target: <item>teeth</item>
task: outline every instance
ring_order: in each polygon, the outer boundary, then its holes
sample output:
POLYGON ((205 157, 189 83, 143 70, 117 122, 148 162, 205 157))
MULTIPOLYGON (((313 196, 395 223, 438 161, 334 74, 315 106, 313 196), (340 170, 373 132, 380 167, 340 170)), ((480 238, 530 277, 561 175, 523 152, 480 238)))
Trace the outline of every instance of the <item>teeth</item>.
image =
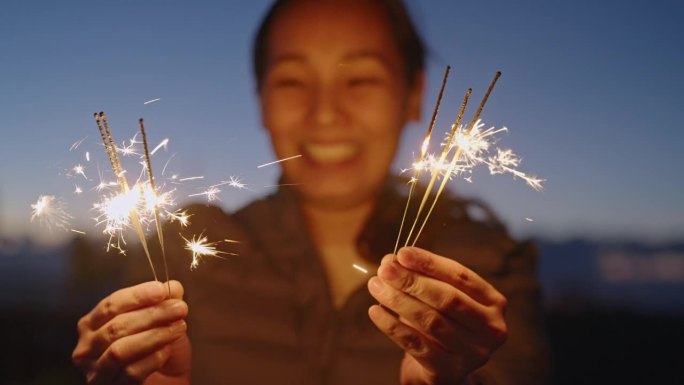
POLYGON ((315 161, 325 163, 329 163, 342 162, 350 159, 357 155, 359 149, 357 145, 349 143, 341 143, 337 144, 310 144, 303 146, 308 155, 315 161))

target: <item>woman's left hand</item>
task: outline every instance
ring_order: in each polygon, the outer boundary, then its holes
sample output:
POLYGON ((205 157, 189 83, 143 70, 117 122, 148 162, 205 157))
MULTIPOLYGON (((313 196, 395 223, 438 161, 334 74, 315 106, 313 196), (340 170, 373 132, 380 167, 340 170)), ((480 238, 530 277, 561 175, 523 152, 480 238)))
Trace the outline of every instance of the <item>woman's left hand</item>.
POLYGON ((472 271, 455 261, 414 247, 400 249, 396 256, 386 255, 378 270, 378 276, 369 280, 368 287, 371 294, 382 306, 374 305, 369 308, 369 316, 379 329, 403 349, 405 353, 400 372, 400 384, 459 384, 466 381, 470 373, 486 363, 492 353, 504 342, 507 332, 504 314, 507 299, 492 286, 472 271))

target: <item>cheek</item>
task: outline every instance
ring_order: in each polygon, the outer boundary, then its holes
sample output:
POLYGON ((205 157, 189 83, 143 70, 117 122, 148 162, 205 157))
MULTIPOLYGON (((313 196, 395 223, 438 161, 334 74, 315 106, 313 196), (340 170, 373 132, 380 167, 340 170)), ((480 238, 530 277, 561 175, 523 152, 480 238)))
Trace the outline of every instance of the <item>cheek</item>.
POLYGON ((261 96, 261 108, 263 124, 268 130, 271 136, 275 136, 287 134, 301 126, 300 122, 305 113, 307 104, 307 97, 301 93, 268 92, 261 96))

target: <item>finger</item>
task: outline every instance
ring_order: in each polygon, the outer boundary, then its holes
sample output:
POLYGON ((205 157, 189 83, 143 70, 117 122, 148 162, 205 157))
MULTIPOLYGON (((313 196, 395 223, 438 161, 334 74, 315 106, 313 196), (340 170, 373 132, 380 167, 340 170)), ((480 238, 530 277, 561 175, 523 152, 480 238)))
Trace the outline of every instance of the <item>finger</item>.
MULTIPOLYGON (((96 330, 116 316, 120 314, 141 308, 158 304, 168 297, 168 287, 160 282, 155 281, 144 283, 131 287, 120 289, 104 299, 92 310, 86 318, 88 326, 91 330, 96 330)), ((171 281, 171 298, 182 298, 183 290, 182 285, 176 281, 171 281)))
POLYGON ((503 296, 490 284, 474 272, 461 264, 451 259, 439 256, 422 249, 414 247, 404 247, 398 251, 396 259, 401 265, 411 270, 418 272, 449 284, 461 290, 479 302, 485 305, 490 305, 499 302, 503 296))
POLYGON ((446 350, 452 352, 457 352, 467 345, 474 349, 492 344, 493 337, 489 333, 473 332, 465 328, 459 323, 443 315, 434 308, 415 298, 402 292, 383 282, 378 277, 373 277, 369 282, 369 289, 374 298, 382 305, 395 312, 403 321, 433 340, 446 350))
POLYGON ((136 383, 141 383, 152 374, 160 370, 165 364, 169 358, 171 353, 171 347, 167 345, 145 357, 127 366, 124 371, 126 379, 132 380, 136 383))
POLYGON ((416 359, 426 371, 428 375, 434 378, 439 374, 451 373, 455 368, 452 362, 453 358, 451 354, 447 352, 430 339, 425 337, 418 331, 402 322, 380 306, 374 305, 369 308, 369 316, 378 329, 386 335, 396 344, 407 353, 416 359))
POLYGON ((183 336, 187 328, 186 322, 181 320, 166 326, 149 330, 117 340, 109 347, 97 361, 88 375, 89 383, 104 384, 111 382, 119 376, 125 373, 126 368, 136 362, 143 359, 183 336))
POLYGON ((91 355, 98 358, 109 346, 117 340, 125 337, 139 333, 152 328, 170 324, 186 317, 188 313, 188 308, 186 303, 179 299, 169 299, 158 305, 144 308, 118 315, 100 328, 92 335, 91 348, 91 355))
POLYGON ((448 284, 412 271, 388 259, 384 259, 378 271, 378 277, 390 286, 426 304, 431 308, 462 326, 469 331, 488 336, 495 342, 500 334, 505 334, 505 323, 502 310, 497 307, 488 307, 479 303, 461 291, 448 284))

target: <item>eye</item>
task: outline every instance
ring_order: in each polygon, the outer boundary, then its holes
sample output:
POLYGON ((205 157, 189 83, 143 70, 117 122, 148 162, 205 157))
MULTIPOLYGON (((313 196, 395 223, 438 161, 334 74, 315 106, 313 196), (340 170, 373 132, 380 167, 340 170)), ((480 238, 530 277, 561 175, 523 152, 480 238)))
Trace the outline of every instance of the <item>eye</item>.
POLYGON ((381 79, 377 77, 365 76, 360 76, 358 77, 352 77, 347 80, 347 86, 354 88, 358 87, 375 86, 381 84, 381 79))
POLYGON ((292 77, 286 77, 282 78, 274 79, 272 85, 277 88, 300 88, 305 86, 305 82, 300 79, 292 77))

